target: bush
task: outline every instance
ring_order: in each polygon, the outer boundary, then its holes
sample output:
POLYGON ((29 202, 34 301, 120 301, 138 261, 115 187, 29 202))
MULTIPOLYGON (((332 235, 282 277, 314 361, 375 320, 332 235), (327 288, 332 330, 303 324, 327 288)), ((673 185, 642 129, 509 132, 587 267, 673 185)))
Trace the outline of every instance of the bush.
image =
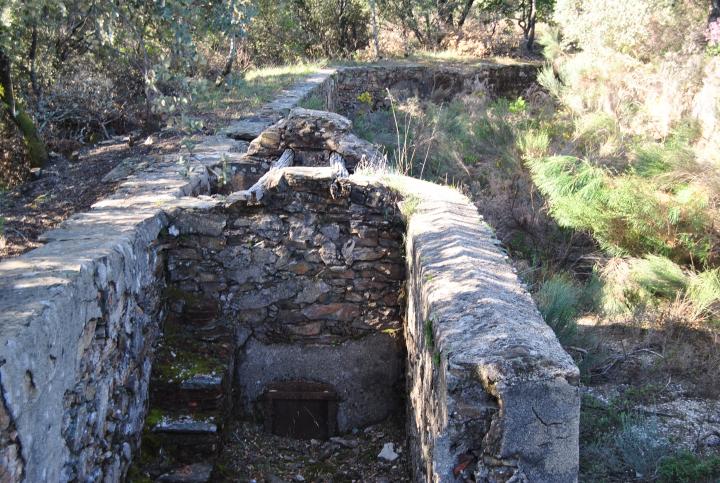
POLYGON ((696 185, 676 185, 674 193, 665 191, 660 181, 635 175, 611 176, 609 172, 593 165, 587 161, 570 156, 552 156, 547 158, 527 160, 534 181, 541 193, 547 197, 552 215, 562 226, 589 232, 603 248, 615 255, 643 256, 650 253, 665 256, 679 263, 709 263, 713 250, 713 244, 708 236, 712 231, 712 213, 707 210, 708 194, 696 185))
POLYGON ((715 481, 720 475, 720 456, 712 456, 706 459, 702 459, 696 455, 688 451, 684 451, 665 458, 658 464, 657 473, 661 482, 677 482, 684 483, 707 482, 715 481))
POLYGON ((652 296, 673 299, 686 288, 688 281, 688 277, 679 266, 668 259, 663 257, 652 255, 648 255, 644 259, 636 260, 631 264, 631 277, 641 288, 652 296))
POLYGON ((651 419, 639 420, 627 419, 615 437, 615 443, 625 463, 634 470, 635 474, 641 478, 648 479, 654 475, 660 461, 671 452, 671 446, 658 427, 656 421, 651 419))
POLYGON ((561 274, 553 276, 542 284, 536 295, 538 307, 546 322, 555 332, 559 340, 566 343, 576 334, 577 328, 575 321, 581 296, 580 288, 567 276, 561 274))
POLYGON ((566 43, 574 44, 583 49, 594 50, 608 48, 642 59, 654 57, 661 53, 686 50, 689 44, 693 46, 702 32, 706 15, 705 9, 693 2, 677 2, 670 0, 557 0, 554 18, 561 28, 566 43))

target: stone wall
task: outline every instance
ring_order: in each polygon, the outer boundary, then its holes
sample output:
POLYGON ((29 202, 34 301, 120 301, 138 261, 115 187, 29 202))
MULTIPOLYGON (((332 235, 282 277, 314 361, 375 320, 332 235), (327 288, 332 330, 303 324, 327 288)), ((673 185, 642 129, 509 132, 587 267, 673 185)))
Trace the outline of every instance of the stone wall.
POLYGON ((470 66, 448 66, 405 64, 398 64, 352 67, 340 69, 321 86, 320 97, 325 99, 327 109, 345 115, 350 115, 361 105, 359 96, 369 94, 369 103, 373 109, 389 108, 388 89, 395 98, 401 99, 416 96, 422 99, 431 99, 438 102, 446 102, 459 93, 475 91, 484 87, 491 96, 516 97, 536 82, 538 66, 534 64, 513 64, 505 65, 483 62, 470 66))
MULTIPOLYGON (((296 374, 312 374, 313 368, 346 364, 362 384, 385 381, 379 400, 389 395, 401 365, 396 337, 400 335, 401 227, 391 192, 378 180, 352 179, 329 184, 328 173, 289 171, 277 176, 269 213, 258 206, 221 206, 217 199, 199 202, 230 166, 231 189, 245 189, 268 169, 270 161, 243 156, 247 144, 220 136, 203 138, 190 157, 188 169, 177 167, 178 155, 159 156, 148 168, 131 175, 111 198, 96 204, 90 212, 76 215, 45 236, 46 246, 0 264, 0 478, 4 481, 121 481, 137 448, 144 421, 153 349, 164 313, 166 251, 172 287, 215 299, 237 326, 234 343, 245 349, 236 373, 246 395, 259 393, 243 382, 243 374, 266 371, 268 381, 276 377, 265 361, 277 361, 276 367, 307 357, 308 365, 296 374), (200 250, 199 273, 182 264, 200 250), (357 366, 369 349, 378 356, 371 365, 357 366), (202 220, 188 221, 193 210, 202 212, 202 220), (273 303, 259 306, 257 300, 267 296, 273 303), (242 263, 249 262, 264 267, 260 271, 242 263), (158 243, 161 231, 168 246, 158 243), (224 281, 216 274, 222 265, 224 281)), ((437 197, 446 205, 422 204, 408 225, 409 306, 404 335, 407 342, 411 432, 416 443, 416 478, 445 481, 462 453, 476 458, 479 478, 505 478, 504 472, 523 474, 532 481, 571 481, 577 464, 577 412, 576 371, 522 289, 467 201, 453 200, 452 190, 444 189, 437 197)), ((435 92, 459 86, 457 77, 420 76, 400 80, 400 74, 366 68, 364 72, 325 72, 292 92, 253 124, 262 131, 303 98, 314 93, 342 112, 351 110, 359 94, 368 90, 379 103, 386 79, 403 92, 435 92)), ((521 89, 532 76, 521 67, 481 68, 476 76, 501 93, 521 89)), ((342 428, 376 417, 388 408, 374 407, 370 416, 348 407, 342 428)), ((358 396, 360 386, 347 385, 344 394, 358 396)), ((413 197, 431 193, 424 184, 413 197)), ((463 74, 463 86, 476 80, 463 74)))
POLYGON ((572 482, 577 480, 580 396, 578 386, 579 371, 543 320, 529 295, 522 287, 488 226, 484 223, 469 200, 452 189, 408 178, 402 180, 403 192, 416 197, 417 207, 409 222, 407 234, 408 296, 406 329, 408 396, 408 428, 413 454, 413 473, 416 481, 455 481, 453 471, 462 468, 479 482, 527 481, 534 482, 572 482))
POLYGON ((223 152, 232 159, 238 143, 226 138, 209 138, 199 146, 186 174, 178 171, 177 154, 156 160, 151 169, 132 175, 110 198, 96 204, 90 212, 75 215, 42 237, 47 244, 22 256, 0 262, 0 430, 0 480, 5 481, 121 481, 137 449, 145 416, 153 349, 163 314, 164 261, 157 244, 158 235, 167 222, 164 210, 179 198, 209 192, 211 176, 206 167, 219 164, 223 152))
POLYGON ((287 168, 278 173, 260 203, 236 202, 206 210, 179 209, 172 213, 170 227, 161 244, 167 247, 169 281, 178 300, 209 299, 217 303, 222 318, 234 324, 240 346, 236 381, 243 414, 258 413, 254 406, 271 382, 299 379, 332 384, 340 396, 338 426, 341 432, 381 420, 398 404, 402 363, 401 339, 405 269, 402 244, 403 224, 392 191, 377 183, 358 184, 336 178, 331 168, 287 168))

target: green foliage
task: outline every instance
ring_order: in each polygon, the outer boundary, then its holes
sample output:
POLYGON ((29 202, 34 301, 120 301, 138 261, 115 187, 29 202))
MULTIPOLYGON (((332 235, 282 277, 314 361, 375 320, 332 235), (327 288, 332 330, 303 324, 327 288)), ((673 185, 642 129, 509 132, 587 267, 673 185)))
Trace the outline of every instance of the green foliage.
POLYGON ((677 264, 664 257, 652 255, 647 255, 645 258, 634 261, 631 268, 631 277, 641 288, 652 296, 673 299, 686 288, 688 281, 688 277, 677 264))
POLYGON ((536 298, 539 309, 548 325, 554 330, 560 341, 566 343, 576 334, 577 328, 575 321, 581 298, 581 289, 567 276, 561 274, 554 276, 543 283, 537 293, 536 298))
POLYGON ((551 213, 561 225, 591 233, 605 249, 614 254, 641 256, 647 254, 661 255, 683 263, 693 260, 702 261, 707 260, 710 246, 705 242, 707 229, 711 226, 711 221, 704 209, 708 200, 703 192, 693 192, 693 196, 681 188, 675 193, 661 192, 661 187, 655 180, 636 175, 612 176, 606 171, 583 160, 570 156, 552 156, 542 159, 529 159, 528 163, 534 182, 549 201, 551 213))
POLYGON ((372 107, 373 101, 372 95, 367 91, 362 92, 357 98, 358 101, 362 104, 364 104, 370 107, 372 107))
POLYGON ((518 97, 518 98, 508 104, 508 111, 511 113, 520 113, 525 111, 527 107, 526 101, 522 97, 518 97))
POLYGON ((624 462, 641 478, 649 478, 654 474, 661 460, 671 453, 671 448, 670 444, 659 429, 656 421, 652 419, 623 418, 622 428, 615 435, 615 443, 624 462))
POLYGON ((255 2, 256 8, 255 16, 248 26, 247 47, 252 58, 259 63, 281 63, 307 59, 347 57, 353 52, 366 46, 369 40, 369 9, 367 3, 361 0, 263 0, 255 2))
POLYGON ((688 451, 682 451, 674 455, 662 459, 658 465, 657 472, 660 481, 666 483, 674 482, 683 483, 708 482, 715 481, 720 477, 720 456, 711 456, 704 459, 688 451))
POLYGON ((689 299, 692 303, 698 313, 710 313, 715 316, 720 315, 719 307, 720 303, 720 269, 715 269, 706 271, 698 274, 691 278, 688 285, 687 294, 689 299))

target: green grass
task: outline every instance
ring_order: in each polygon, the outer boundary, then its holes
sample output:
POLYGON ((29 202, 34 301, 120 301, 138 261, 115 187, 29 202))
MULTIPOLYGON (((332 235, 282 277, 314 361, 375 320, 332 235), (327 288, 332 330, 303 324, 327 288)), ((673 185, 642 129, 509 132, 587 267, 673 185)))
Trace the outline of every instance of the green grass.
POLYGON ((702 458, 688 451, 683 451, 661 460, 658 466, 657 471, 660 482, 669 482, 688 483, 717 482, 720 478, 720 456, 711 456, 706 458, 702 458))
POLYGON ((273 99, 283 90, 291 86, 307 76, 316 72, 326 67, 326 63, 322 61, 316 62, 306 62, 290 65, 251 69, 240 74, 234 74, 227 77, 222 85, 218 86, 205 82, 194 82, 192 90, 192 105, 182 114, 191 121, 203 115, 213 127, 224 127, 229 120, 240 117, 249 113, 273 99), (213 120, 213 114, 219 118, 213 120))
POLYGON ((561 343, 567 343, 575 336, 577 329, 575 318, 578 313, 581 296, 581 288, 566 275, 559 274, 545 281, 541 286, 536 295, 537 304, 542 315, 548 325, 553 329, 561 343))
POLYGON ((687 292, 688 297, 698 312, 712 312, 714 316, 719 314, 717 305, 720 303, 720 269, 715 269, 700 273, 690 279, 687 292))
POLYGON ((645 258, 634 261, 631 270, 631 278, 646 292, 652 296, 673 299, 681 292, 685 289, 688 283, 688 277, 677 264, 664 257, 653 255, 647 255, 645 258))
POLYGON ((326 110, 325 101, 318 95, 314 94, 300 101, 299 105, 305 109, 320 110, 326 110))

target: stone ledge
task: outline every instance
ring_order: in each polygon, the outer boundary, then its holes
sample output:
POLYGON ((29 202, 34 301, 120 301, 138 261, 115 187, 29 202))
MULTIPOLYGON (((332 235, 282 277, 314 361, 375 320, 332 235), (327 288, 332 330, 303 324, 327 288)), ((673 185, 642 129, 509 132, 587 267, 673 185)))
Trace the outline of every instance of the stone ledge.
POLYGON ((408 352, 409 430, 413 449, 414 473, 418 481, 454 481, 453 471, 464 454, 472 453, 478 462, 474 470, 477 481, 577 482, 580 395, 578 387, 579 371, 543 320, 530 296, 522 286, 495 238, 470 201, 453 189, 413 179, 392 177, 387 182, 406 196, 419 201, 409 218, 406 245, 408 272, 408 312, 406 334, 408 352))

